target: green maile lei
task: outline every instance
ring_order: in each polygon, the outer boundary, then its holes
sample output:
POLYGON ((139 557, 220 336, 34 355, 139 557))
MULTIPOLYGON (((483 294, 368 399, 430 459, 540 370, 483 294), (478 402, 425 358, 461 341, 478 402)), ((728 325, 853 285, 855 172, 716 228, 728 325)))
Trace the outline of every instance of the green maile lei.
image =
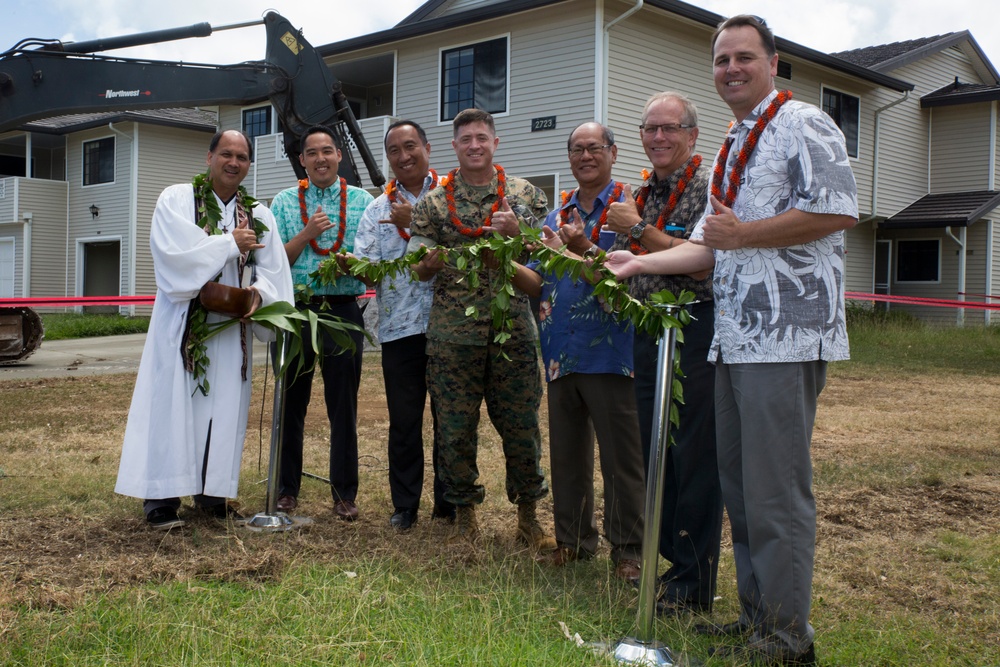
MULTIPOLYGON (((676 329, 677 343, 683 343, 682 328, 690 322, 690 313, 684 306, 695 301, 695 295, 686 289, 677 295, 665 290, 655 293, 643 304, 628 293, 627 285, 618 281, 603 265, 607 253, 601 251, 591 263, 564 255, 561 249, 552 249, 542 243, 541 230, 522 223, 520 236, 505 238, 495 232, 471 244, 453 248, 437 247, 445 254, 445 261, 462 275, 457 282, 465 282, 471 292, 479 287, 481 270, 486 268, 485 251, 491 251, 499 267, 491 272, 490 285, 491 295, 490 314, 494 332, 494 342, 502 346, 511 336, 513 322, 510 311, 511 299, 517 294, 511 280, 516 270, 514 262, 519 261, 531 247, 530 258, 539 262, 538 272, 553 274, 559 278, 568 276, 574 281, 584 279, 592 284, 595 297, 609 306, 619 319, 631 323, 636 329, 655 337, 669 329, 676 329)), ((365 258, 349 258, 347 263, 351 275, 376 284, 388 276, 411 273, 410 280, 419 281, 410 269, 429 251, 424 246, 397 259, 373 262, 365 258)), ((311 284, 295 286, 300 292, 309 293, 312 285, 330 285, 340 274, 335 257, 322 261, 317 270, 310 274, 311 284)), ((670 421, 675 427, 678 423, 678 404, 683 404, 679 353, 675 354, 670 421)), ((476 306, 470 306, 465 314, 470 317, 479 317, 476 306)))
MULTIPOLYGON (((328 334, 343 353, 354 351, 355 345, 350 333, 357 331, 367 334, 362 327, 344 319, 304 309, 300 311, 287 302, 279 301, 260 308, 247 318, 252 322, 266 327, 275 332, 278 346, 289 345, 283 363, 276 373, 283 374, 290 369, 297 375, 305 370, 303 346, 310 345, 318 363, 322 356, 321 332, 328 334), (303 337, 303 326, 308 326, 311 336, 303 337)), ((235 318, 228 318, 216 323, 208 323, 207 314, 198 297, 191 301, 189 312, 190 327, 185 347, 189 368, 196 382, 196 390, 207 396, 210 386, 205 376, 210 360, 207 354, 206 341, 242 320, 235 318)), ((197 204, 198 224, 210 235, 221 234, 222 212, 214 195, 208 173, 196 175, 192 181, 197 204)), ((237 194, 244 209, 250 216, 257 202, 241 185, 237 194)), ((269 229, 259 218, 253 217, 253 228, 259 239, 269 229)), ((246 264, 254 263, 253 250, 249 250, 246 264)))

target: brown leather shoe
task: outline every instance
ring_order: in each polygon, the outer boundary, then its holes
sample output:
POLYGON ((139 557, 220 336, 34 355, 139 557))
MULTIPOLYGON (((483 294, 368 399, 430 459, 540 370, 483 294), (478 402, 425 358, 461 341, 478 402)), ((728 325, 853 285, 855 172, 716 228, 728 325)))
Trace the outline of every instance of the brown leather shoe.
POLYGON ((348 500, 337 500, 334 504, 333 510, 335 514, 339 519, 347 521, 355 521, 358 517, 358 509, 354 501, 348 500))
POLYGON ((637 560, 631 559, 620 559, 616 565, 615 572, 615 577, 631 583, 638 583, 640 576, 640 564, 637 560))
POLYGON ((557 549, 540 553, 536 555, 535 559, 538 563, 555 567, 561 567, 571 562, 578 560, 579 556, 574 550, 567 546, 559 546, 557 549))
POLYGON ((276 510, 287 513, 293 511, 297 508, 297 498, 291 495, 283 494, 278 496, 276 503, 276 510))

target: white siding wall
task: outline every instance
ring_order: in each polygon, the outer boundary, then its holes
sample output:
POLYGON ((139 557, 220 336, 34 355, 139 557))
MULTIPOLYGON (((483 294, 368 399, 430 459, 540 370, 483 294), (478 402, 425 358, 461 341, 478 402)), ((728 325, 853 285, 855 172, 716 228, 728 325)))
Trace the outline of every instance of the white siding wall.
POLYGON ((9 177, 5 178, 0 178, 0 223, 11 222, 16 219, 15 204, 15 190, 17 177, 9 177))
MULTIPOLYGON (((512 174, 523 177, 559 173, 560 187, 573 187, 564 146, 568 132, 579 123, 594 119, 594 3, 588 1, 563 4, 522 13, 391 45, 398 55, 395 117, 415 120, 425 128, 432 146, 431 165, 443 175, 457 164, 451 147, 452 131, 451 122, 439 122, 439 50, 510 34, 510 111, 496 116, 497 133, 501 140, 495 159, 512 174), (556 130, 531 133, 530 122, 533 117, 557 115, 556 130)), ((340 59, 344 61, 386 53, 390 49, 382 48, 354 52, 340 59)), ((383 138, 379 135, 371 144, 379 144, 383 138)))
MULTIPOLYGON (((969 60, 959 49, 953 48, 923 59, 917 62, 886 73, 914 84, 915 88, 906 101, 888 110, 883 114, 881 144, 879 159, 878 212, 880 216, 891 216, 931 191, 929 167, 938 158, 930 150, 931 130, 931 111, 920 108, 920 97, 954 82, 956 76, 963 82, 982 83, 969 60)), ((898 95, 885 91, 875 95, 875 105, 880 106, 897 99, 898 95)))
MULTIPOLYGON (((136 195, 135 284, 136 295, 153 295, 156 291, 151 254, 149 248, 149 235, 150 223, 157 199, 164 188, 175 183, 189 182, 194 175, 207 169, 206 158, 212 133, 142 124, 139 129, 140 155, 138 167, 138 186, 136 195)), ((128 254, 124 249, 131 240, 129 236, 123 236, 123 272, 128 270, 128 254)), ((137 309, 137 313, 149 313, 147 309, 137 309)))
POLYGON ((68 273, 67 212, 68 182, 37 179, 19 179, 18 194, 20 213, 32 212, 31 235, 30 296, 68 296, 67 286, 72 284, 68 273))
MULTIPOLYGON (((69 237, 67 249, 67 266, 68 272, 67 295, 74 295, 82 290, 82 285, 77 285, 76 247, 78 238, 103 236, 122 237, 123 256, 120 289, 124 292, 128 283, 125 276, 124 248, 129 229, 132 158, 132 142, 119 134, 114 133, 106 126, 76 133, 68 140, 68 173, 69 195, 68 203, 69 237), (87 186, 82 186, 83 142, 114 136, 115 144, 115 175, 114 182, 87 186), (90 205, 97 205, 101 214, 94 219, 89 210, 90 205)), ((115 129, 132 137, 132 123, 118 123, 115 129)))
MULTIPOLYGON (((958 244, 935 229, 898 230, 886 235, 894 240, 893 251, 893 262, 890 292, 895 295, 957 300, 958 294, 960 259, 958 244), (940 282, 936 284, 924 283, 896 283, 896 266, 898 262, 898 250, 896 242, 901 239, 940 239, 941 251, 940 282)), ((986 244, 987 226, 984 221, 978 221, 967 229, 966 284, 964 291, 968 294, 986 294, 986 244)), ((927 321, 943 324, 956 324, 957 312, 954 308, 892 305, 893 308, 901 308, 927 321)), ((981 310, 965 309, 965 324, 981 324, 984 320, 981 310)), ((981 297, 968 297, 968 301, 982 301, 981 297)), ((960 230, 954 228, 955 235, 960 238, 960 230)))
POLYGON ((853 291, 871 293, 874 287, 874 269, 875 233, 871 221, 860 223, 846 233, 846 248, 845 291, 853 291))
POLYGON ((931 109, 932 125, 931 152, 933 156, 931 172, 931 191, 935 193, 974 191, 989 189, 989 179, 991 151, 988 139, 990 135, 990 102, 955 106, 938 107, 931 109))

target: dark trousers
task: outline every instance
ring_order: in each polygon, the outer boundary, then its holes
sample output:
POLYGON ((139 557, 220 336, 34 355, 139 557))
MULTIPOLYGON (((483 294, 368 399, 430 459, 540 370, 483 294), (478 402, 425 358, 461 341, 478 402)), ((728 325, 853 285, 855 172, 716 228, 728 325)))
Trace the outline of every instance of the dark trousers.
POLYGON ((616 563, 623 559, 641 559, 642 546, 645 479, 634 398, 633 379, 623 375, 570 373, 548 383, 548 393, 551 478, 555 535, 559 544, 570 548, 582 557, 595 555, 599 539, 595 515, 594 468, 594 435, 597 437, 604 491, 604 533, 612 547, 611 558, 616 563))
MULTIPOLYGON (((145 499, 143 503, 143 508, 144 514, 148 517, 150 513, 157 509, 166 507, 177 511, 181 505, 181 501, 179 497, 172 497, 161 499, 145 499)), ((208 496, 203 494, 194 494, 192 497, 196 507, 201 508, 210 508, 226 503, 227 499, 223 497, 208 496)), ((207 434, 205 453, 203 458, 201 479, 204 486, 211 442, 211 422, 207 434)))
MULTIPOLYGON (((358 480, 357 396, 361 377, 364 336, 362 332, 350 332, 355 345, 355 352, 344 352, 326 332, 321 335, 322 350, 321 371, 324 384, 324 395, 330 427, 330 463, 329 472, 333 499, 354 501, 357 494, 358 480)), ((294 378, 294 366, 289 370, 284 405, 279 494, 295 496, 299 495, 303 462, 303 440, 305 416, 310 401, 314 371, 305 372, 294 378)), ((329 305, 328 314, 348 320, 363 327, 364 321, 357 301, 344 304, 329 305)), ((315 355, 308 345, 303 345, 303 353, 306 366, 313 364, 315 355)), ((303 339, 311 335, 309 327, 303 326, 303 339)), ((318 306, 309 305, 310 309, 318 310, 318 306)))
MULTIPOLYGON (((420 334, 382 343, 382 366, 389 418, 388 453, 390 491, 394 508, 418 510, 422 490, 424 470, 423 427, 424 410, 427 397, 426 371, 427 361, 425 335, 420 334)), ((434 507, 444 510, 448 504, 443 500, 444 486, 439 476, 437 460, 439 444, 436 409, 432 400, 431 409, 434 435, 432 449, 434 507)))
MULTIPOLYGON (((665 596, 668 600, 692 603, 710 607, 715 594, 722 525, 722 501, 716 450, 715 405, 714 385, 716 368, 706 359, 714 331, 714 305, 710 301, 692 305, 693 321, 683 329, 685 343, 679 346, 684 404, 679 406, 680 426, 672 430, 675 443, 666 450, 666 473, 660 530, 659 553, 672 564, 660 579, 666 586, 665 596)), ((647 472, 649 464, 657 374, 658 347, 655 338, 637 332, 634 349, 636 398, 647 472)))

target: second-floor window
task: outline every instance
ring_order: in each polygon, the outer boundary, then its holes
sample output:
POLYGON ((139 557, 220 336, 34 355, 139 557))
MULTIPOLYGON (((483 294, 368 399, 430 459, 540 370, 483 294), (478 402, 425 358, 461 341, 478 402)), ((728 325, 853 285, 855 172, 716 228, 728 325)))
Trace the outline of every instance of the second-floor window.
POLYGON ((450 121, 463 109, 475 107, 491 113, 507 112, 508 61, 507 37, 496 39, 442 51, 441 68, 441 121, 450 121))
POLYGON ((268 135, 272 133, 271 106, 264 106, 255 108, 243 110, 242 115, 242 120, 243 130, 253 144, 257 136, 268 135))
POLYGON ((115 141, 113 136, 83 143, 83 186, 115 182, 115 141))
POLYGON ((822 110, 830 116, 841 130, 845 137, 848 155, 854 158, 858 158, 859 130, 859 98, 824 87, 822 98, 822 110))

